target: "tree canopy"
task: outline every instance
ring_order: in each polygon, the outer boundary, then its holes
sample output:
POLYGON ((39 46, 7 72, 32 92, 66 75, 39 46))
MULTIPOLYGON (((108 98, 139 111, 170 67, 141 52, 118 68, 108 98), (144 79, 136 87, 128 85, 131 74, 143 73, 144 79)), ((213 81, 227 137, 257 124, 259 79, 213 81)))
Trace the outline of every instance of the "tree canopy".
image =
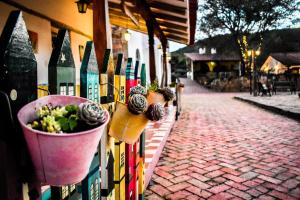
POLYGON ((206 2, 200 6, 199 11, 202 16, 199 20, 200 31, 210 36, 221 32, 227 31, 233 36, 235 43, 239 49, 242 62, 242 74, 244 74, 245 62, 247 55, 246 51, 249 45, 253 48, 259 48, 263 38, 262 36, 265 31, 272 28, 276 28, 283 19, 288 19, 292 17, 294 12, 299 8, 299 0, 206 0, 206 2), (259 43, 254 44, 250 44, 251 42, 247 40, 247 36, 251 33, 257 33, 259 43))

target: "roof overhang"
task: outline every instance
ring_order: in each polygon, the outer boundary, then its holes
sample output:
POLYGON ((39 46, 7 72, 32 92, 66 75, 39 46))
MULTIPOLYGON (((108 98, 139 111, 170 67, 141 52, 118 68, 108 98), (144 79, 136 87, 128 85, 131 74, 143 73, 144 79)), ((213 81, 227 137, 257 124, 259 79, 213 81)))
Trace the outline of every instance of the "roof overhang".
POLYGON ((226 55, 212 54, 208 54, 190 53, 184 53, 185 56, 194 62, 199 61, 205 62, 216 61, 223 61, 230 62, 234 61, 239 62, 240 60, 240 58, 236 55, 226 55))
MULTIPOLYGON (((158 24, 160 29, 163 33, 166 39, 180 43, 187 44, 193 44, 195 32, 196 22, 197 4, 197 0, 142 0, 143 4, 148 4, 145 6, 149 7, 153 17, 154 17, 158 24)), ((147 34, 147 29, 146 24, 145 17, 141 11, 137 6, 137 0, 108 0, 109 10, 110 23, 113 25, 129 29, 147 34)), ((156 34, 156 36, 160 38, 160 36, 156 34)))
POLYGON ((289 69, 299 69, 300 67, 300 53, 298 52, 294 52, 292 53, 276 53, 270 54, 262 66, 261 65, 260 71, 262 71, 266 73, 280 74, 284 73, 289 69))

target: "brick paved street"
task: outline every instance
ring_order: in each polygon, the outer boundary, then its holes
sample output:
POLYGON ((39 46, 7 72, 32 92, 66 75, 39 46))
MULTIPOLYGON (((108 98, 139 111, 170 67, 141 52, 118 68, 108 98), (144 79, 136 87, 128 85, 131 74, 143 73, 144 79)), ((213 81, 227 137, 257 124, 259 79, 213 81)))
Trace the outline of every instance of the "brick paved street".
POLYGON ((210 93, 200 87, 196 89, 194 83, 191 91, 187 81, 183 98, 183 111, 179 119, 175 124, 173 130, 170 134, 149 186, 146 192, 146 199, 152 200, 159 199, 277 199, 300 199, 300 123, 279 115, 273 114, 243 102, 232 99, 235 94, 231 93, 210 93))

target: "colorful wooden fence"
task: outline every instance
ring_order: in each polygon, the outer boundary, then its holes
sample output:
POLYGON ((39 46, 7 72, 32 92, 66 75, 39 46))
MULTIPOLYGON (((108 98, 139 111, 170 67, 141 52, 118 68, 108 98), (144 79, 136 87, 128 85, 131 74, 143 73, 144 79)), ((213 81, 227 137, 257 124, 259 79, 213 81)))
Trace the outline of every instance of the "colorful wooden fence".
MULTIPOLYGON (((125 102, 131 88, 139 84, 146 86, 146 73, 145 64, 141 65, 141 73, 139 73, 140 64, 137 60, 133 68, 132 59, 128 58, 126 68, 123 64, 123 55, 119 53, 116 68, 114 67, 111 50, 107 49, 104 56, 102 65, 101 72, 98 71, 98 65, 95 54, 94 46, 92 41, 87 42, 83 59, 80 71, 80 93, 77 89, 75 75, 75 66, 70 45, 70 40, 68 30, 62 30, 59 31, 56 43, 50 58, 48 70, 48 85, 42 85, 37 87, 37 65, 29 39, 25 24, 23 20, 21 12, 12 12, 3 31, 0 41, 0 91, 0 106, 7 106, 2 109, 6 111, 1 117, 1 123, 8 121, 6 125, 11 124, 11 128, 18 127, 16 120, 16 113, 23 105, 37 98, 50 94, 73 95, 79 95, 101 104, 105 107, 113 114, 115 101, 125 102), (19 47, 24 51, 18 51, 19 47), (8 109, 10 104, 11 110, 8 109)), ((103 134, 98 152, 95 152, 95 156, 91 164, 88 175, 81 183, 59 187, 53 186, 46 188, 43 192, 41 199, 46 200, 50 199, 55 200, 74 199, 93 200, 105 199, 128 200, 144 199, 144 172, 145 150, 145 136, 143 133, 139 140, 133 145, 126 144, 111 137, 107 134, 109 127, 107 127, 106 134, 103 134)), ((17 131, 12 131, 10 135, 5 136, 1 135, 0 139, 4 141, 8 141, 12 138, 19 138, 21 133, 17 131)), ((18 154, 22 149, 26 149, 24 141, 19 140, 20 147, 7 145, 2 147, 9 149, 14 148, 18 149, 18 154)), ((18 187, 22 187, 18 180, 20 177, 16 170, 15 175, 10 174, 13 181, 18 187)), ((37 198, 41 187, 36 187, 36 195, 31 195, 32 199, 37 198)), ((11 163, 7 163, 2 170, 8 170, 11 163)), ((35 184, 30 184, 29 189, 32 194, 35 184)), ((10 154, 4 155, 6 152, 0 152, 1 155, 15 158, 10 154)), ((28 175, 32 173, 27 171, 28 175)), ((25 160, 29 158, 25 156, 25 160)))

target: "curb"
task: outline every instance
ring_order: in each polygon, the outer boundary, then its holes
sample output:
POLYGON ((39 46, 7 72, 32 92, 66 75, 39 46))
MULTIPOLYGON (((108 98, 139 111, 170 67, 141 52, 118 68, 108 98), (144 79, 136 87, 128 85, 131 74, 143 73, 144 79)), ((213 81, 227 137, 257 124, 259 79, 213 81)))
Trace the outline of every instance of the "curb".
POLYGON ((286 110, 281 109, 276 107, 270 106, 263 104, 239 97, 235 96, 234 99, 241 101, 246 102, 248 103, 264 109, 271 112, 287 117, 296 121, 300 122, 300 113, 291 112, 286 110))
MULTIPOLYGON (((158 131, 156 132, 158 133, 154 133, 152 137, 158 138, 154 140, 161 140, 158 142, 153 143, 151 142, 147 144, 147 140, 144 142, 146 142, 145 149, 145 158, 149 158, 151 159, 150 163, 145 160, 145 181, 144 179, 145 187, 145 191, 149 185, 151 180, 154 173, 154 170, 158 162, 164 148, 166 144, 168 137, 172 130, 175 122, 175 117, 176 111, 174 106, 173 109, 164 120, 165 120, 165 124, 161 126, 161 130, 160 128, 153 128, 152 127, 153 131, 158 131), (151 150, 152 152, 153 150, 156 152, 150 153, 148 151, 148 147, 153 145, 156 146, 156 148, 151 150), (164 133, 159 135, 161 136, 155 136, 159 133, 158 132, 162 132, 164 133), (158 144, 156 145, 153 144, 158 144)), ((146 130, 145 128, 147 135, 147 127, 146 130)), ((155 124, 155 123, 156 122, 152 123, 155 124)))

